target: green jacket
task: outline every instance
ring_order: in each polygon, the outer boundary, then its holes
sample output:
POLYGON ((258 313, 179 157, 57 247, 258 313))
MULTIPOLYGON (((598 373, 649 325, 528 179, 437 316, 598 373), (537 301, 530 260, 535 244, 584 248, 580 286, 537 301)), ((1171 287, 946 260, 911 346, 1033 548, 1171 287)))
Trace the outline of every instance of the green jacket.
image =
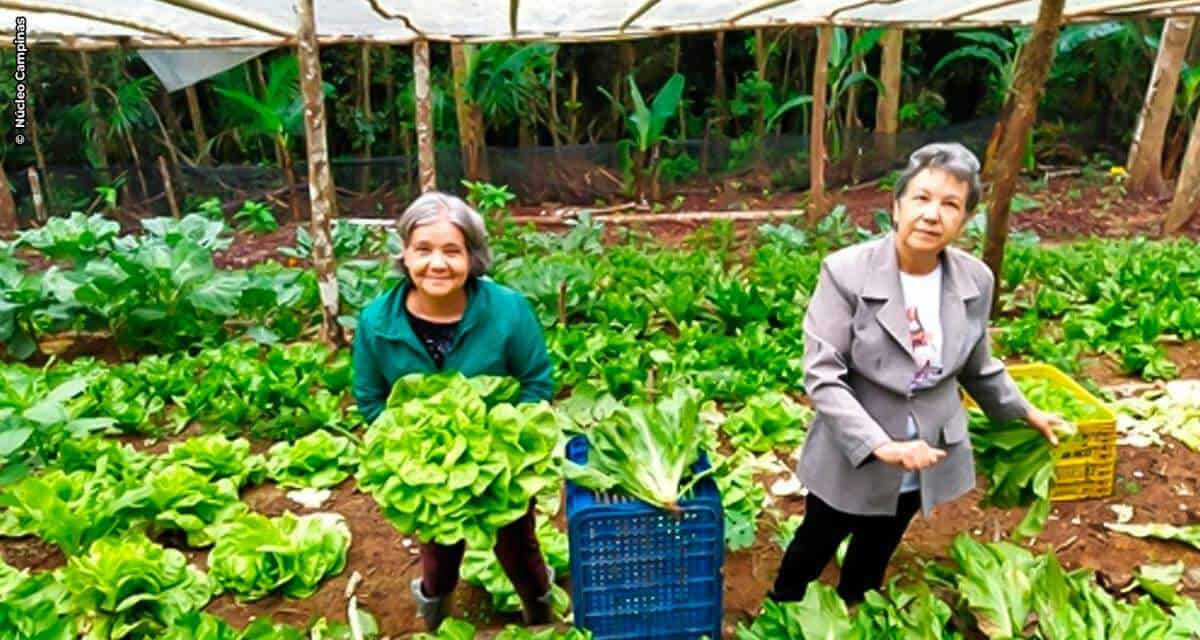
MULTIPOLYGON (((445 359, 443 369, 458 371, 469 377, 476 375, 504 375, 516 378, 521 382, 520 403, 551 399, 554 392, 551 366, 540 322, 530 304, 520 293, 490 280, 471 278, 466 285, 468 301, 453 344, 445 359)), ((436 365, 410 327, 404 305, 409 284, 405 282, 394 287, 371 302, 361 311, 353 345, 354 393, 359 411, 369 424, 383 411, 393 383, 400 377, 413 373, 432 373, 437 371, 436 365)))

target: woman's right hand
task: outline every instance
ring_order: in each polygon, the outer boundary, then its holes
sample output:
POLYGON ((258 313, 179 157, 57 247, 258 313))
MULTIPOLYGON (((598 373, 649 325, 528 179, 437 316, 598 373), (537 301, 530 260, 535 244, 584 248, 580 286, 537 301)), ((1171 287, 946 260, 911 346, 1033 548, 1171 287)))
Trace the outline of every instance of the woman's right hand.
POLYGON ((923 440, 902 441, 904 442, 891 441, 880 446, 873 452, 876 458, 886 463, 901 467, 907 471, 919 471, 930 467, 938 463, 947 455, 946 451, 930 446, 923 440))

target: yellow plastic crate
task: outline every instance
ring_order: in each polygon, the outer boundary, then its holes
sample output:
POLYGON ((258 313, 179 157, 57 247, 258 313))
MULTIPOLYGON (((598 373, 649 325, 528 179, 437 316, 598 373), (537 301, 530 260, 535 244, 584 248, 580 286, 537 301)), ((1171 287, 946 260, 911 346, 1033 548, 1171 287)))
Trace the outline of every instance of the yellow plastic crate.
MULTIPOLYGON (((1080 438, 1059 445, 1060 458, 1055 467, 1055 483, 1050 494, 1053 501, 1066 501, 1110 496, 1114 490, 1116 458, 1116 417, 1108 406, 1063 372, 1052 365, 1033 363, 1008 366, 1008 371, 1013 378, 1040 378, 1049 380, 1057 387, 1085 402, 1102 408, 1103 418, 1077 422, 1080 438)), ((978 408, 974 400, 964 393, 964 404, 969 408, 978 408)))

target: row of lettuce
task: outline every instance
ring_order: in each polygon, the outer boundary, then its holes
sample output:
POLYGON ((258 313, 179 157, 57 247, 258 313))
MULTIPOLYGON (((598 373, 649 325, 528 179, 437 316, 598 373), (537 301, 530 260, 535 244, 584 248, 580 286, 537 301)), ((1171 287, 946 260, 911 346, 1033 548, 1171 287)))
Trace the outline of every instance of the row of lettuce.
MULTIPOLYGON (((803 346, 801 320, 824 254, 873 234, 848 223, 842 214, 810 232, 787 224, 763 226, 750 236, 738 235, 728 222, 696 231, 682 248, 669 248, 629 233, 624 243, 605 247, 603 226, 583 219, 565 236, 508 227, 496 234, 494 277, 531 297, 541 317, 565 386, 589 379, 621 396, 645 384, 646 372, 653 367, 660 377, 685 379, 715 397, 738 398, 764 387, 782 389, 795 381, 803 346)), ((0 247, 0 338, 13 358, 22 359, 36 353, 39 341, 58 335, 104 335, 131 349, 157 353, 216 344, 241 334, 260 342, 291 341, 313 332, 320 319, 318 287, 312 270, 268 261, 246 269, 219 269, 213 260, 231 247, 225 223, 195 215, 144 220, 141 233, 122 236, 113 221, 78 214, 20 234, 0 247)), ((1076 370, 1080 354, 1110 353, 1128 373, 1159 379, 1176 374, 1162 342, 1200 337, 1200 248, 1192 241, 1097 240, 1046 248, 1026 238, 1010 247, 1003 273, 1005 315, 996 339, 1002 350, 1076 370)), ((344 324, 353 327, 358 309, 399 279, 386 256, 399 249, 395 235, 340 223, 334 233, 344 324)), ((293 247, 279 249, 278 260, 307 259, 312 243, 302 231, 293 247)))
MULTIPOLYGON (((579 394, 554 410, 546 403, 512 405, 519 389, 515 380, 445 374, 400 378, 389 397, 384 414, 368 428, 362 440, 316 431, 293 442, 276 443, 265 457, 251 453, 249 442, 216 434, 191 438, 155 456, 95 435, 63 438, 43 467, 0 493, 0 535, 34 535, 59 547, 68 558, 65 568, 33 575, 11 572, 22 605, 7 612, 17 629, 46 630, 68 618, 97 638, 160 637, 223 591, 245 601, 276 593, 303 599, 345 567, 351 532, 335 514, 267 517, 253 512, 239 498, 239 489, 268 475, 284 485, 314 487, 335 485, 353 474, 360 489, 372 495, 399 534, 445 543, 466 539, 474 550, 490 549, 499 529, 525 514, 532 497, 556 494, 563 474, 587 487, 630 494, 667 509, 678 509, 693 485, 709 472, 723 481, 728 518, 750 509, 749 540, 753 542, 763 498, 749 459, 753 452, 797 445, 806 411, 785 397, 767 397, 728 416, 694 390, 678 389, 653 401, 579 394), (593 446, 587 465, 558 464, 566 434, 584 432, 593 446), (173 540, 190 548, 210 548, 207 573, 188 565, 183 556, 153 540, 173 540), (703 474, 692 471, 701 450, 733 450, 732 454, 714 453, 714 465, 703 474), (734 425, 723 433, 736 447, 721 444, 715 426, 734 425), (747 434, 745 423, 776 425, 747 434)), ((956 544, 957 569, 930 574, 956 595, 946 597, 969 614, 966 624, 943 615, 949 605, 910 606, 916 596, 892 589, 851 618, 816 587, 811 598, 798 605, 769 606, 753 625, 738 631, 744 637, 810 637, 805 607, 822 607, 821 624, 874 628, 904 636, 915 623, 936 638, 956 637, 954 629, 978 629, 990 637, 1010 637, 1013 623, 1024 627, 1038 595, 1045 589, 1033 578, 1049 560, 1023 560, 1018 547, 980 548, 966 538, 956 544), (1014 574, 1035 582, 1015 601, 1012 585, 977 582, 1013 579, 1014 574), (996 612, 998 603, 1015 609, 996 612)), ((1196 613, 1165 586, 1142 587, 1176 608, 1169 613, 1144 597, 1131 604, 1111 598, 1078 571, 1059 599, 1079 608, 1082 623, 1111 634, 1084 637, 1125 637, 1123 629, 1191 629, 1196 613)), ((484 551, 466 562, 467 578, 488 588, 500 609, 515 608, 516 598, 484 551)), ((552 566, 565 569, 567 556, 564 536, 546 522, 539 530, 552 566)), ((1087 407, 1049 398, 1042 400, 1072 419, 1086 419, 1087 407)), ((1037 610, 1040 638, 1080 637, 1058 633, 1046 610, 1037 610)), ((566 593, 557 594, 562 611, 566 593)))

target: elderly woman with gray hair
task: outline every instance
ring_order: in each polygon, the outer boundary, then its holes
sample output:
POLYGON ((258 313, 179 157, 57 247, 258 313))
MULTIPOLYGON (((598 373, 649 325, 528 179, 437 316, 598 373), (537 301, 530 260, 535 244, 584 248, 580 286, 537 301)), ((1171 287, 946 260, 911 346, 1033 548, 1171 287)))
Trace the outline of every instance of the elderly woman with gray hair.
POLYGON ((847 535, 851 536, 837 591, 848 602, 860 602, 867 590, 880 588, 889 561, 918 507, 927 515, 933 507, 963 495, 974 486, 975 478, 967 421, 958 389, 961 383, 993 421, 1023 419, 1057 445, 1053 427, 1062 420, 1031 406, 990 350, 988 327, 994 283, 990 269, 972 255, 949 246, 958 236, 980 196, 979 161, 961 144, 931 144, 914 151, 894 190, 892 234, 838 251, 825 259, 805 317, 805 384, 816 413, 801 454, 800 477, 809 490, 804 520, 785 553, 770 597, 778 601, 801 600, 847 535))
MULTIPOLYGON (((455 370, 469 376, 486 374, 515 377, 520 383, 519 402, 550 400, 553 394, 551 366, 540 324, 529 302, 520 293, 484 278, 492 259, 483 218, 460 198, 432 191, 416 199, 399 218, 398 229, 404 247, 400 266, 407 280, 370 303, 361 313, 353 345, 354 392, 359 410, 369 423, 381 414, 394 381, 407 374, 455 370)), ((549 593, 553 577, 542 558, 535 532, 533 504, 524 517, 500 530, 494 552, 522 600, 526 623, 537 624, 550 621, 549 593)), ((464 553, 464 543, 449 546, 430 543, 420 545, 422 575, 411 584, 418 611, 431 631, 446 617, 464 553)))

